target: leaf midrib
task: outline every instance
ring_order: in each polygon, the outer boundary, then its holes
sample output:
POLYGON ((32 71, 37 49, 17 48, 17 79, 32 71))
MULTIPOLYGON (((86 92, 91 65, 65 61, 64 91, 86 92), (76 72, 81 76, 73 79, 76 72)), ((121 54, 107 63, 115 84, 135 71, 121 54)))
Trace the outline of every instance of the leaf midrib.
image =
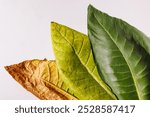
POLYGON ((52 83, 44 79, 42 79, 43 81, 44 82, 50 85, 51 88, 57 92, 58 90, 59 93, 67 98, 68 98, 67 95, 70 97, 72 97, 72 99, 77 99, 78 101, 78 98, 72 95, 68 92, 62 89, 60 88, 62 87, 57 87, 59 86, 55 85, 52 83))
POLYGON ((93 13, 93 15, 98 23, 104 30, 108 35, 116 46, 120 51, 126 62, 128 66, 132 76, 133 80, 135 84, 135 88, 137 92, 138 98, 141 99, 142 99, 140 95, 138 90, 136 81, 134 79, 134 75, 132 73, 132 69, 130 68, 130 64, 128 63, 126 58, 123 54, 123 53, 119 47, 117 45, 113 39, 113 38, 109 32, 107 30, 101 23, 101 22, 98 21, 96 15, 95 17, 95 13, 93 13))

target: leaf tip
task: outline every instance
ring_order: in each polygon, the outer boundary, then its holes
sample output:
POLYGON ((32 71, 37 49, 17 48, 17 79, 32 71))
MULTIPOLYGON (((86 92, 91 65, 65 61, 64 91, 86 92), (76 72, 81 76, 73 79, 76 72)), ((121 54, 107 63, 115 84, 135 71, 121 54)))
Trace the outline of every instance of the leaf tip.
POLYGON ((56 22, 52 21, 50 24, 51 30, 53 35, 54 32, 52 32, 56 30, 54 29, 58 26, 56 25, 60 25, 56 22))
POLYGON ((51 25, 53 24, 57 24, 56 23, 55 21, 51 21, 51 25))
POLYGON ((97 9, 93 6, 93 5, 89 4, 88 7, 88 11, 92 11, 97 9))
POLYGON ((4 68, 9 74, 11 70, 10 71, 11 67, 12 66, 4 66, 4 68))
POLYGON ((95 10, 96 9, 93 5, 89 4, 88 8, 87 12, 88 10, 88 16, 87 14, 88 17, 88 21, 90 17, 93 17, 93 14, 95 10))
POLYGON ((57 23, 53 21, 50 23, 51 28, 54 24, 55 24, 57 23))
POLYGON ((92 6, 94 5, 89 4, 88 6, 88 10, 94 7, 92 6))

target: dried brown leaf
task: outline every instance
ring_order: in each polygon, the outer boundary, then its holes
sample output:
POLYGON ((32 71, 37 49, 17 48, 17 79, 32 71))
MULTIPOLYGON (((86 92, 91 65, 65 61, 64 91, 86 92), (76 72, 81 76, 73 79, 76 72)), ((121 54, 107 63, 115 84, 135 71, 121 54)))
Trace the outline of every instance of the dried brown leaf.
POLYGON ((60 86, 63 84, 63 83, 59 77, 59 76, 55 61, 53 60, 47 61, 49 60, 44 59, 44 60, 33 59, 35 60, 29 60, 22 62, 21 63, 8 66, 5 67, 5 68, 14 79, 18 82, 26 89, 32 93, 40 99, 47 100, 69 100, 76 99, 76 98, 67 92, 67 88, 66 91, 60 86))

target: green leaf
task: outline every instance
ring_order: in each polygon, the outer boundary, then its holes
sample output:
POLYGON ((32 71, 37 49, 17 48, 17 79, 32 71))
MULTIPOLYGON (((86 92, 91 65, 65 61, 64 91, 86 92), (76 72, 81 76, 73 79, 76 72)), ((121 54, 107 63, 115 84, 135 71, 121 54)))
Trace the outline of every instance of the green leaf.
POLYGON ((59 70, 60 76, 66 84, 70 87, 68 91, 72 91, 74 96, 75 96, 79 99, 116 99, 114 95, 108 87, 101 79, 98 74, 98 72, 95 64, 94 61, 89 40, 87 36, 67 27, 63 25, 52 22, 51 25, 52 39, 53 47, 56 58, 56 62, 59 70))
POLYGON ((150 99, 150 57, 148 53, 149 52, 150 44, 150 39, 147 37, 141 32, 137 30, 137 29, 130 25, 120 19, 115 18, 103 13, 95 8, 93 6, 89 5, 88 10, 88 34, 91 42, 95 60, 98 68, 98 71, 103 80, 112 88, 113 92, 117 95, 118 99, 129 99, 131 100, 136 99, 134 100, 141 99, 150 99))

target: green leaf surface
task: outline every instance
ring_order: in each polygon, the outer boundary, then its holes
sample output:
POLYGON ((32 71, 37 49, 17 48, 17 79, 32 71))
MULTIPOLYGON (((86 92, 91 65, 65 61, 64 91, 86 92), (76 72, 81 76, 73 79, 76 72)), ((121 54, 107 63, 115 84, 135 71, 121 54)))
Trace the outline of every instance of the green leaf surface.
POLYGON ((150 99, 150 57, 148 53, 150 53, 150 39, 147 37, 141 32, 132 26, 125 22, 120 19, 115 18, 103 13, 95 8, 93 6, 89 5, 88 10, 88 34, 91 41, 93 51, 95 60, 98 68, 98 71, 103 80, 112 88, 113 92, 117 95, 118 99, 128 99, 132 100, 145 99, 150 99))
POLYGON ((108 87, 99 76, 96 66, 94 62, 93 55, 91 50, 91 46, 89 40, 87 36, 72 29, 63 25, 56 23, 52 22, 51 25, 52 41, 54 52, 56 57, 56 61, 58 68, 60 76, 67 85, 69 88, 68 93, 69 91, 73 92, 73 95, 77 97, 79 99, 116 99, 115 96, 108 87))

